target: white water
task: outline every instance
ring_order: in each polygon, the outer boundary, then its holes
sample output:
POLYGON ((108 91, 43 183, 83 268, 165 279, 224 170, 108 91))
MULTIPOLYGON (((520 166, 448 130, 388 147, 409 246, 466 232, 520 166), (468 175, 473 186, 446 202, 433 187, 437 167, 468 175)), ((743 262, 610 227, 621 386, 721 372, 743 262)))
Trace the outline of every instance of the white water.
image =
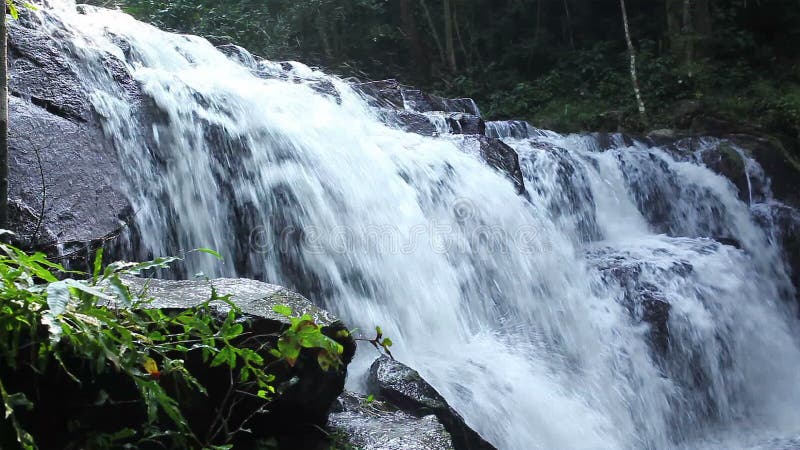
MULTIPOLYGON (((797 326, 786 300, 792 292, 777 250, 753 221, 728 181, 695 164, 675 161, 664 151, 639 145, 599 152, 593 138, 562 136, 525 127, 525 140, 495 124, 488 128, 519 151, 530 199, 519 196, 507 178, 482 163, 457 136, 427 138, 389 128, 380 122, 365 100, 341 81, 295 62, 288 73, 277 64, 246 58, 234 63, 203 39, 165 33, 116 12, 95 9, 79 15, 67 3, 54 13, 70 31, 67 46, 76 56, 79 70, 126 167, 125 186, 137 212, 133 251, 163 255, 198 247, 213 247, 228 258, 224 267, 201 258, 188 260, 188 273, 255 276, 302 290, 362 330, 379 323, 396 344, 395 356, 417 369, 490 441, 502 449, 744 447, 800 431, 800 350, 797 326), (626 307, 625 290, 598 268, 620 266, 636 268, 638 280, 671 304, 668 348, 656 352, 650 339, 650 325, 626 307), (127 97, 104 67, 104 53, 120 58, 150 101, 127 97), (332 84, 342 96, 340 102, 311 88, 320 81, 332 84), (140 111, 153 101, 156 123, 141 123, 140 111), (743 249, 717 244, 710 237, 736 238, 743 249)), ((363 372, 375 354, 365 346, 351 368, 350 387, 361 388, 363 372)), ((51 17, 44 24, 52 34, 63 26, 51 17)))

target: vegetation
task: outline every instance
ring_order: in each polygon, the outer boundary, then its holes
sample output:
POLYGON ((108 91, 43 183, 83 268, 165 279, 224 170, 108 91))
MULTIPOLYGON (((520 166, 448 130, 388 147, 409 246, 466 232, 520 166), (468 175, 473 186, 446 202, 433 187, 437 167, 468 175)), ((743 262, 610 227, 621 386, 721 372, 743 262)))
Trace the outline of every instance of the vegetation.
POLYGON ((794 0, 628 0, 624 2, 643 102, 637 102, 630 82, 630 60, 619 0, 582 1, 576 0, 401 0, 389 2, 377 0, 235 0, 222 3, 209 0, 104 0, 95 3, 120 6, 136 16, 164 28, 235 42, 269 59, 295 59, 346 75, 374 79, 391 77, 448 96, 473 96, 489 118, 525 118, 536 124, 562 131, 614 129, 640 130, 665 127, 689 127, 680 111, 693 104, 704 113, 742 121, 795 139, 800 131, 800 48, 800 3, 794 0), (647 116, 643 120, 638 111, 647 104, 647 116))
MULTIPOLYGON (((295 317, 289 307, 275 306, 275 311, 291 319, 291 325, 277 336, 277 346, 270 350, 267 338, 248 333, 242 322, 246 319, 230 298, 213 290, 210 299, 197 307, 179 311, 167 311, 150 307, 146 292, 133 292, 126 287, 124 277, 164 268, 179 258, 163 258, 143 263, 118 262, 102 267, 102 250, 96 255, 93 273, 83 279, 67 278, 85 275, 69 271, 38 253, 32 255, 6 244, 0 244, 0 385, 5 421, 0 421, 0 447, 7 448, 16 443, 23 449, 35 449, 38 437, 26 425, 26 415, 40 405, 39 389, 30 379, 65 378, 79 386, 87 386, 99 380, 135 394, 129 401, 142 413, 142 423, 115 430, 90 433, 79 442, 63 442, 63 448, 106 448, 128 446, 159 445, 164 448, 224 448, 247 430, 247 422, 266 408, 282 392, 272 372, 279 365, 294 366, 302 349, 313 349, 322 370, 340 369, 343 346, 322 333, 321 327, 309 316, 295 317), (207 393, 200 372, 214 368, 225 369, 230 375, 231 389, 219 411, 256 405, 244 415, 220 414, 202 436, 185 415, 187 410, 182 403, 188 396, 207 393), (199 368, 188 362, 193 358, 203 360, 199 368), (240 397, 259 401, 243 404, 240 397), (263 356, 269 354, 276 358, 270 361, 263 356)), ((96 406, 118 400, 122 393, 100 391, 96 406)))

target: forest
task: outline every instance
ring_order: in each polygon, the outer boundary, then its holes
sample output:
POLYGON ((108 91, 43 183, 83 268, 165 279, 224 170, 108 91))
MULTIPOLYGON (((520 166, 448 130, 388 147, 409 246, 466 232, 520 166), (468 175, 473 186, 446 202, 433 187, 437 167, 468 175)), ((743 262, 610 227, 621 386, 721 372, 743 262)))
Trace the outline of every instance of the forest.
POLYGON ((0 450, 142 449, 281 450, 775 449, 800 448, 800 145, 800 0, 87 0, 5 0, 0 62, 0 220, 0 450))
POLYGON ((372 80, 391 78, 451 97, 474 97, 488 118, 524 118, 541 127, 559 131, 640 130, 664 128, 688 128, 687 115, 709 115, 795 139, 800 131, 800 2, 793 0, 616 0, 312 0, 300 2, 285 0, 240 0, 221 2, 209 0, 119 0, 98 2, 106 6, 112 3, 141 19, 167 29, 206 36, 213 41, 238 43, 257 55, 276 60, 298 60, 338 74, 372 80), (646 116, 639 115, 630 77, 630 61, 623 24, 623 4, 627 15, 646 116))

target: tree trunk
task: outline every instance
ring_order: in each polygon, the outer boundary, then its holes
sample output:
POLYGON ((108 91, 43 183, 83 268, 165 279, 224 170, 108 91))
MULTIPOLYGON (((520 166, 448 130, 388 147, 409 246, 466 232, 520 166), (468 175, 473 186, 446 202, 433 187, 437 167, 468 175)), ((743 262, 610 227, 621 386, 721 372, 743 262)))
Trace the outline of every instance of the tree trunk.
POLYGON ((459 47, 465 59, 465 67, 472 67, 472 62, 471 53, 467 49, 462 36, 458 19, 459 17, 457 10, 458 4, 458 0, 455 0, 453 12, 454 26, 455 35, 459 44, 459 47))
POLYGON ((453 14, 450 0, 443 0, 444 34, 445 32, 445 44, 448 68, 453 74, 457 70, 455 50, 453 24, 453 14))
POLYGON ((447 64, 444 49, 443 47, 434 23, 431 16, 425 0, 420 0, 421 5, 427 22, 429 26, 431 35, 436 45, 442 64, 445 65, 447 64))
POLYGON ((632 41, 629 26, 625 0, 620 0, 620 4, 622 13, 625 36, 630 58, 630 71, 633 88, 636 99, 639 112, 643 121, 645 118, 646 110, 639 85, 636 69, 636 56, 634 47, 632 41))
POLYGON ((323 46, 323 49, 325 56, 329 63, 334 60, 334 53, 329 34, 327 30, 327 25, 321 11, 318 11, 315 20, 315 25, 320 39, 323 46))
POLYGON ((682 27, 683 20, 682 7, 683 0, 666 0, 665 3, 666 7, 667 31, 670 49, 675 56, 682 60, 683 56, 682 27))
POLYGON ((574 31, 573 33, 572 26, 571 15, 568 0, 563 0, 564 9, 565 13, 565 21, 566 19, 565 32, 571 49, 575 51, 574 31))
POLYGON ((667 25, 670 48, 679 63, 685 66, 689 77, 693 76, 693 65, 698 59, 707 55, 707 48, 712 31, 712 23, 710 7, 710 0, 666 0, 667 25))
POLYGON ((418 70, 427 66, 424 47, 420 38, 414 14, 414 9, 411 0, 400 0, 401 29, 411 52, 413 61, 415 66, 418 70))
POLYGON ((6 5, 4 0, 3 8, 4 12, 0 26, 0 38, 3 42, 0 46, 0 155, 0 228, 6 228, 8 225, 8 95, 7 38, 6 5))
POLYGON ((694 0, 693 22, 696 35, 696 43, 694 51, 696 57, 701 58, 708 55, 708 49, 707 49, 712 32, 712 24, 710 0, 694 0))
POLYGON ((692 65, 694 58, 694 41, 695 41, 692 10, 692 0, 684 0, 682 12, 682 34, 684 42, 685 59, 685 63, 687 67, 688 76, 691 78, 693 76, 692 65))

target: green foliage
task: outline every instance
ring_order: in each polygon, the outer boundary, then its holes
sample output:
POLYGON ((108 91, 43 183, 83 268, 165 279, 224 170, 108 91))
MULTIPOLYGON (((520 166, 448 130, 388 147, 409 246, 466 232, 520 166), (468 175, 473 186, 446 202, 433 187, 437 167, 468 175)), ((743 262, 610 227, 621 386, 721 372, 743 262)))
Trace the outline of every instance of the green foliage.
POLYGON ((300 317, 294 317, 291 308, 277 304, 272 310, 277 313, 286 317, 290 320, 291 324, 289 328, 283 332, 277 343, 277 348, 270 351, 273 355, 284 360, 291 366, 295 365, 303 348, 318 349, 317 360, 321 368, 326 371, 332 368, 339 369, 342 363, 341 356, 344 350, 342 345, 322 333, 322 327, 314 322, 313 318, 306 313, 300 317))
MULTIPOLYGON (((19 10, 15 1, 16 0, 5 0, 8 11, 14 20, 17 20, 19 17, 19 10)), ((34 5, 30 3, 26 2, 22 2, 22 6, 30 10, 37 10, 38 8, 34 5)))
POLYGON ((670 23, 670 7, 684 5, 679 0, 631 1, 627 4, 642 93, 648 108, 647 121, 641 122, 633 96, 618 0, 545 2, 541 0, 498 2, 493 0, 451 1, 456 70, 451 70, 439 44, 444 41, 444 13, 439 2, 407 0, 392 2, 376 0, 233 0, 226 2, 207 0, 114 0, 117 5, 141 19, 171 30, 205 35, 215 43, 234 42, 272 60, 295 59, 345 75, 371 79, 394 78, 447 97, 474 97, 488 119, 518 118, 560 131, 615 130, 643 131, 656 128, 689 126, 674 112, 683 100, 700 102, 704 114, 720 116, 763 127, 793 139, 799 134, 797 87, 800 83, 800 26, 800 4, 795 0, 712 2, 707 10, 700 10, 701 2, 693 2, 693 18, 699 25, 708 22, 708 30, 684 31, 681 23, 670 23))
MULTIPOLYGON (((163 258, 143 263, 118 262, 102 267, 102 250, 97 252, 92 274, 83 279, 66 278, 83 274, 69 272, 38 253, 31 255, 9 245, 0 243, 0 366, 4 375, 29 366, 42 374, 53 361, 76 383, 87 382, 72 368, 87 367, 92 376, 112 375, 132 381, 146 410, 147 421, 139 430, 124 429, 114 433, 90 437, 93 443, 104 448, 116 443, 136 444, 147 441, 185 448, 199 448, 215 444, 214 439, 204 441, 194 434, 181 410, 178 398, 166 389, 162 379, 167 377, 172 384, 204 394, 205 388, 184 364, 190 352, 200 352, 204 363, 211 367, 224 367, 238 377, 237 391, 269 401, 276 396, 275 379, 259 348, 254 349, 242 344, 245 333, 241 312, 227 295, 221 295, 212 289, 212 296, 200 306, 175 313, 149 307, 147 293, 131 292, 125 284, 125 277, 147 270, 164 269, 178 258, 163 258), (220 304, 227 310, 220 318, 220 304)), ((301 348, 319 349, 318 361, 324 370, 341 367, 341 345, 323 335, 320 328, 309 316, 293 317, 290 309, 276 308, 290 319, 292 324, 280 338, 275 355, 290 365, 295 364, 301 348)), ((16 441, 24 450, 37 448, 34 439, 19 420, 20 412, 37 407, 22 392, 7 392, 4 377, 0 377, 0 392, 6 419, 16 433, 16 441)), ((224 435, 219 443, 226 444, 236 432, 224 435)), ((218 257, 214 251, 200 250, 218 257)))

